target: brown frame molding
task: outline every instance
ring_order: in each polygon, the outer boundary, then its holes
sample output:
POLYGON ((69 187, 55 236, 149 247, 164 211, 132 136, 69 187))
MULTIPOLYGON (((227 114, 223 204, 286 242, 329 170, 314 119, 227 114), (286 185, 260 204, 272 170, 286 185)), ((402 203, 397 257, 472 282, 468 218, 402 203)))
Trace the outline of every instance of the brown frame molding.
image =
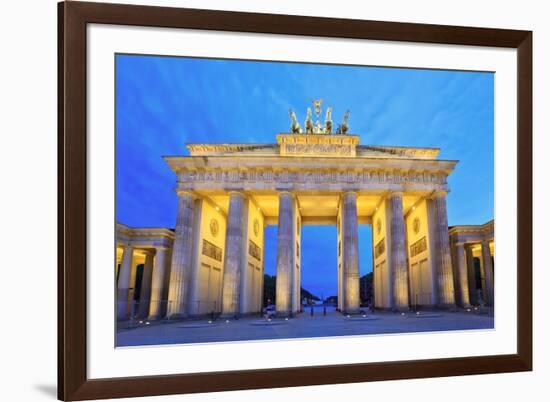
POLYGON ((310 17, 97 3, 72 2, 58 3, 58 399, 63 400, 76 400, 296 386, 508 372, 532 370, 532 31, 526 31, 310 17), (518 189, 517 198, 518 256, 518 307, 518 354, 444 359, 270 369, 89 380, 86 374, 86 89, 86 26, 93 23, 300 35, 513 48, 517 49, 518 83, 517 169, 518 189))

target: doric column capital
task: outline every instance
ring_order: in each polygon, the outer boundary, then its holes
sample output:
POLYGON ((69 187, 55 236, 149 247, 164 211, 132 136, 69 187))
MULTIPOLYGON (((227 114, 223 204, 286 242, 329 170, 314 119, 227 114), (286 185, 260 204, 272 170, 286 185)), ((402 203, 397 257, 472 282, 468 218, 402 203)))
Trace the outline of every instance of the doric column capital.
POLYGON ((485 253, 488 255, 491 255, 491 252, 490 241, 486 240, 482 240, 481 243, 482 254, 485 253))
POLYGON ((288 190, 279 190, 278 193, 279 197, 285 195, 290 196, 292 198, 296 197, 294 196, 296 195, 292 192, 288 190))
POLYGON ((245 198, 246 196, 246 194, 241 190, 230 190, 226 193, 231 197, 238 197, 245 198))
POLYGON ((357 191, 355 190, 346 190, 348 191, 344 191, 342 195, 345 197, 357 197, 357 191))
POLYGON ((448 192, 443 190, 436 190, 431 194, 430 198, 434 199, 439 198, 446 197, 448 194, 448 192))
POLYGON ((456 242, 458 243, 454 243, 454 246, 458 248, 465 248, 466 243, 464 242, 456 242))
POLYGON ((174 190, 178 196, 178 197, 187 196, 191 197, 193 199, 199 198, 197 194, 187 189, 182 189, 176 188, 174 190))
POLYGON ((403 191, 392 191, 388 194, 388 198, 395 197, 403 197, 403 191))

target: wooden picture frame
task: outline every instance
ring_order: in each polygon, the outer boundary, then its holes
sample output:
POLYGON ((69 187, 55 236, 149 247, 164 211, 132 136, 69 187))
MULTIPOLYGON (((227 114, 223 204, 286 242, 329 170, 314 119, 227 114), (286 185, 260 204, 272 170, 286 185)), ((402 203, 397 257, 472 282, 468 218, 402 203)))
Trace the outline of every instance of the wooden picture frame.
POLYGON ((71 2, 58 4, 58 273, 58 397, 62 400, 76 400, 298 386, 508 372, 532 370, 532 32, 526 31, 325 18, 127 5, 71 2), (87 364, 86 314, 87 212, 86 53, 86 26, 90 23, 280 34, 445 44, 498 47, 517 49, 517 251, 518 255, 517 276, 517 354, 504 355, 305 367, 103 379, 88 379, 86 370, 87 364))

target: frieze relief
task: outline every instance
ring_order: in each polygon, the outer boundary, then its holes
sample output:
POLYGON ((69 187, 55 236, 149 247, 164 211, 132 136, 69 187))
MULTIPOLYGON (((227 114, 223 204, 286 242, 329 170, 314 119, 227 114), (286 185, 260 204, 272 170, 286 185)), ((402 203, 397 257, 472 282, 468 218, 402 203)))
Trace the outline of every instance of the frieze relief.
POLYGON ((410 246, 410 254, 411 258, 416 256, 421 253, 427 250, 427 241, 425 236, 424 236, 410 246))
POLYGON ((259 261, 261 261, 261 257, 262 253, 261 248, 255 243, 251 240, 249 240, 249 250, 248 248, 249 255, 253 257, 259 261))
POLYGON ((285 155, 321 156, 355 156, 355 145, 329 144, 313 144, 291 143, 280 144, 282 148, 281 153, 285 155))
POLYGON ((222 261, 222 254, 223 252, 221 248, 210 242, 205 239, 203 239, 202 250, 202 254, 220 262, 222 261))
POLYGON ((231 170, 203 171, 182 171, 179 175, 180 182, 222 182, 235 183, 242 182, 307 183, 371 183, 392 184, 413 183, 446 184, 446 175, 442 173, 418 172, 412 171, 408 172, 398 171, 371 170, 355 171, 328 171, 316 170, 286 171, 264 169, 260 170, 245 170, 233 169, 231 170))
POLYGON ((383 238, 375 245, 374 250, 374 257, 375 259, 385 253, 385 238, 383 238))

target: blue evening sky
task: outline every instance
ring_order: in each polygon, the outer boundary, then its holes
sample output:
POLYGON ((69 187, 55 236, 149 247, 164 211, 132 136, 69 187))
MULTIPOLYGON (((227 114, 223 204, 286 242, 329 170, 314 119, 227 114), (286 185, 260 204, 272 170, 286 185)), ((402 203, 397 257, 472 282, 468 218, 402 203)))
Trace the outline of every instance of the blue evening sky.
MULTIPOLYGON (((302 126, 312 98, 323 98, 323 106, 332 106, 334 125, 338 123, 346 109, 350 109, 350 131, 361 136, 361 144, 440 147, 440 159, 459 159, 456 171, 449 177, 448 216, 450 225, 484 223, 493 218, 494 164, 494 81, 491 73, 264 62, 201 59, 153 56, 116 55, 116 197, 117 221, 133 227, 175 227, 176 216, 175 176, 161 157, 165 155, 188 155, 185 143, 275 143, 275 133, 289 131, 289 107, 295 111, 302 126)), ((329 226, 304 226, 302 234, 302 286, 320 297, 336 294, 336 228, 329 226)), ((371 229, 369 225, 360 225, 360 274, 372 271, 371 229)), ((275 274, 277 226, 268 226, 266 230, 265 257, 265 273, 275 274)))

